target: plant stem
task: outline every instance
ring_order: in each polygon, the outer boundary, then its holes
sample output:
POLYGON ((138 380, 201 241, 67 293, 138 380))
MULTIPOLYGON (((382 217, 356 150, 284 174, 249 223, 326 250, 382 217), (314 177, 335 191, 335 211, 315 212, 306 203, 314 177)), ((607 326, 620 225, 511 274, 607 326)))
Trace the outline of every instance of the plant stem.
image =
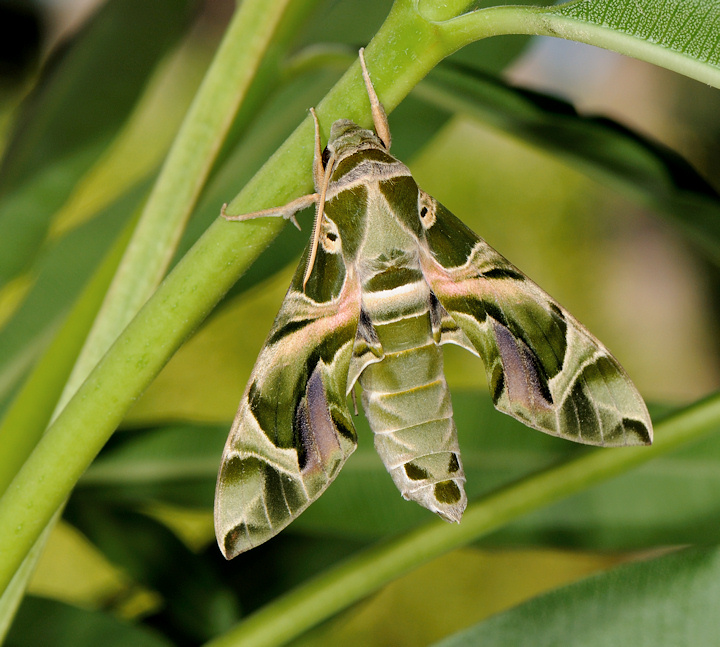
POLYGON ((700 439, 703 435, 720 428, 720 394, 714 396, 668 418, 656 426, 656 438, 654 446, 616 449, 595 449, 580 457, 507 486, 469 506, 460 524, 454 525, 435 520, 395 540, 383 543, 360 553, 265 606, 229 632, 208 643, 205 647, 271 647, 284 644, 412 569, 441 555, 475 541, 524 514, 560 500, 668 452, 683 444, 700 439))
MULTIPOLYGON (((0 533, 4 542, 0 560, 0 590, 4 590, 14 573, 48 521, 69 494, 77 480, 119 424, 128 409, 150 383, 174 352, 199 324, 281 227, 282 223, 273 219, 233 223, 218 219, 187 254, 120 336, 44 435, 0 501, 0 533)), ((413 12, 410 0, 399 0, 378 35, 379 42, 394 42, 401 48, 385 59, 386 67, 376 66, 386 88, 391 86, 389 107, 395 106, 443 55, 441 47, 426 48, 435 33, 413 12), (396 81, 384 70, 398 70, 396 81)), ((307 188, 310 183, 313 133, 308 117, 231 204, 246 212, 284 203, 307 188)), ((317 108, 322 124, 330 124, 334 118, 345 116, 365 124, 370 124, 370 113, 357 62, 317 108)), ((367 58, 369 64, 374 63, 369 48, 367 58)))

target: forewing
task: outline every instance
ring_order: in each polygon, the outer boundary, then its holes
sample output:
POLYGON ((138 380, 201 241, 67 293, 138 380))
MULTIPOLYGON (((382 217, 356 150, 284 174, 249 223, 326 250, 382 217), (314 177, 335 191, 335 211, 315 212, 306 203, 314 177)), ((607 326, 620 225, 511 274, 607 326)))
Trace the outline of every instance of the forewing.
POLYGON ((452 318, 463 334, 446 325, 442 341, 459 344, 477 352, 484 361, 491 394, 496 408, 541 431, 586 444, 608 446, 647 444, 652 443, 652 426, 644 401, 618 362, 600 342, 548 295, 443 207, 426 195, 422 196, 431 211, 424 221, 426 246, 423 261, 423 271, 442 307, 437 319, 452 318))
POLYGON ((302 262, 254 368, 227 441, 217 482, 215 502, 215 528, 220 548, 228 559, 269 539, 286 526, 323 492, 336 476, 344 462, 356 447, 356 434, 346 402, 347 377, 359 318, 359 288, 353 274, 334 264, 342 262, 338 256, 320 254, 304 292, 301 285, 306 265, 302 262))

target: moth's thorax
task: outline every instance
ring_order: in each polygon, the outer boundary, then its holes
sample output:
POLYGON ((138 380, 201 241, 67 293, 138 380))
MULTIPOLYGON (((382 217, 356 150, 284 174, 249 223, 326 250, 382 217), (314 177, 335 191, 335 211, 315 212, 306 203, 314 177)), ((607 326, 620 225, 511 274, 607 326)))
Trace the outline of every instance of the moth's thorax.
POLYGON ((391 170, 385 163, 367 159, 365 151, 346 158, 346 162, 353 164, 352 169, 331 185, 330 196, 325 205, 326 228, 335 229, 341 244, 342 254, 346 265, 353 265, 362 284, 367 286, 377 274, 401 276, 409 267, 420 272, 418 239, 402 220, 397 218, 384 190, 389 182, 385 174, 392 178, 397 169, 391 170))
MULTIPOLYGON (((330 191, 337 190, 332 185, 338 183, 344 184, 361 180, 372 180, 373 175, 384 175, 395 172, 395 169, 406 169, 406 167, 389 153, 382 142, 374 132, 361 128, 350 120, 338 120, 332 125, 330 137, 326 150, 323 156, 325 163, 331 165, 330 191)), ((400 170, 403 174, 410 171, 400 170)))
POLYGON ((399 219, 395 216, 379 186, 379 182, 368 187, 368 206, 366 218, 366 226, 367 234, 364 239, 361 248, 361 256, 373 272, 391 272, 408 267, 419 268, 418 239, 412 235, 399 219))
POLYGON ((362 271, 368 267, 382 265, 386 259, 398 258, 398 254, 414 254, 417 241, 398 220, 389 204, 382 187, 397 177, 410 177, 410 172, 407 167, 387 152, 381 140, 371 131, 361 128, 349 120, 339 120, 333 124, 324 162, 330 166, 330 180, 327 188, 324 209, 325 217, 333 224, 326 224, 331 229, 336 226, 341 246, 334 246, 342 252, 345 263, 352 264, 362 259, 362 267, 357 267, 362 280, 368 277, 368 272, 362 271))
POLYGON ((341 119, 334 122, 331 128, 329 140, 327 145, 328 151, 332 157, 333 153, 337 161, 348 155, 362 149, 372 148, 381 150, 385 150, 383 143, 373 131, 362 128, 350 120, 345 119, 341 119))

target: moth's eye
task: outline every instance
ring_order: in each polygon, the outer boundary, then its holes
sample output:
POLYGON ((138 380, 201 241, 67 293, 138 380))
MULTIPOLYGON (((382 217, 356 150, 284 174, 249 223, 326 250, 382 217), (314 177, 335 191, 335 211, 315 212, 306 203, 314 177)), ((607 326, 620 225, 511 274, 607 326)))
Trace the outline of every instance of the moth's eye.
POLYGON ((336 224, 327 218, 323 221, 320 241, 323 249, 326 253, 333 254, 339 254, 341 251, 341 239, 336 224))
POLYGON ((330 158, 330 152, 327 147, 325 147, 322 153, 321 159, 322 161, 323 167, 326 167, 328 162, 330 158))
POLYGON ((418 212, 421 224, 422 224, 423 228, 427 230, 433 226, 436 220, 436 203, 429 195, 422 191, 420 191, 418 195, 418 212))

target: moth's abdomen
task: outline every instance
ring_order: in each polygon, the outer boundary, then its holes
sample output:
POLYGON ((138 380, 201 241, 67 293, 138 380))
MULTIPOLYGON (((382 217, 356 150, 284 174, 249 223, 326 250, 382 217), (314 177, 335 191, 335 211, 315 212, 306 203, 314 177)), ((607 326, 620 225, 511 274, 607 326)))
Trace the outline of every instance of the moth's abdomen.
POLYGON ((430 290, 422 280, 404 288, 403 307, 398 311, 398 299, 393 300, 392 289, 370 294, 364 300, 364 307, 383 353, 381 361, 368 365, 358 378, 363 390, 362 402, 365 414, 374 433, 376 449, 398 488, 406 499, 415 501, 449 521, 459 522, 467 502, 464 487, 465 478, 461 462, 449 391, 443 372, 442 351, 432 336, 430 290))

